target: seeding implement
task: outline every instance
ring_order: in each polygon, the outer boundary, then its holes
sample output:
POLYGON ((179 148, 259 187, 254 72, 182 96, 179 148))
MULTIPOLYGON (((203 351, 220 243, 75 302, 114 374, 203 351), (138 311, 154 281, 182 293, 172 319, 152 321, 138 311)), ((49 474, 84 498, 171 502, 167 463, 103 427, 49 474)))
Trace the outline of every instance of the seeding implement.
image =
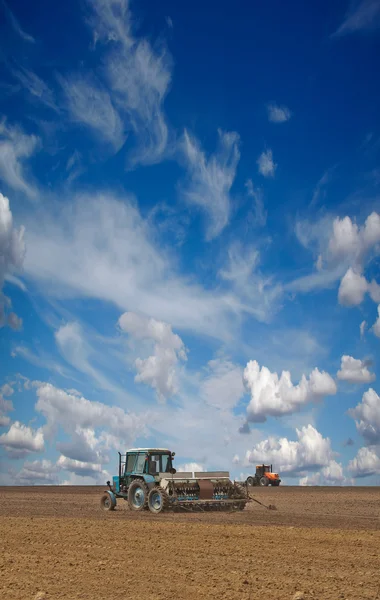
POLYGON ((243 486, 230 480, 229 473, 224 471, 202 472, 177 472, 173 465, 174 453, 167 449, 151 448, 137 448, 129 450, 123 456, 119 451, 119 474, 113 477, 113 484, 107 482, 108 487, 101 499, 101 507, 106 511, 114 510, 118 498, 127 501, 131 510, 142 511, 147 509, 156 514, 166 510, 175 509, 200 510, 243 510, 251 499, 243 486))

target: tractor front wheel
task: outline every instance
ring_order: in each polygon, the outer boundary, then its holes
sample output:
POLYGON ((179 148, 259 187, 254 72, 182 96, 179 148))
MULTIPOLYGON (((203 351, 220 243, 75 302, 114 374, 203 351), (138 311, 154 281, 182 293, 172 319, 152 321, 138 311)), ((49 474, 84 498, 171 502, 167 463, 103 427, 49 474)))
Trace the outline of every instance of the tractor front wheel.
POLYGON ((249 476, 246 481, 247 485, 252 487, 254 485, 254 481, 253 477, 249 476))
POLYGON ((168 496, 164 490, 158 487, 155 487, 150 490, 148 497, 148 507, 151 512, 157 514, 163 511, 167 508, 168 502, 168 496))
POLYGON ((105 493, 102 497, 100 503, 101 508, 106 511, 110 511, 114 510, 115 507, 113 503, 109 494, 107 493, 105 493))
POLYGON ((130 509, 136 511, 141 511, 147 508, 148 495, 148 488, 143 480, 134 480, 130 485, 128 489, 128 502, 130 509))
POLYGON ((264 477, 261 477, 260 481, 260 485, 263 486, 268 486, 269 482, 267 477, 263 476, 264 477))

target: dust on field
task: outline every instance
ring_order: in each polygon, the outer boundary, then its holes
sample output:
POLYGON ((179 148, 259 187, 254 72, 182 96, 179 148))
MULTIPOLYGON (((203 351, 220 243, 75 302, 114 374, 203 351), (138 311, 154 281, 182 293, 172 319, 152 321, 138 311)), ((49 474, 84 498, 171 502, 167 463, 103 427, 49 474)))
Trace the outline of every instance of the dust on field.
POLYGON ((250 492, 264 504, 275 504, 278 511, 269 511, 256 504, 249 505, 244 511, 230 514, 219 513, 150 515, 130 512, 123 501, 115 512, 103 513, 98 506, 103 488, 78 488, 66 487, 0 488, 0 597, 6 600, 93 599, 102 600, 114 595, 127 599, 141 597, 149 599, 181 600, 217 598, 253 600, 266 598, 291 600, 295 597, 318 600, 375 600, 380 582, 380 488, 255 488, 250 492))

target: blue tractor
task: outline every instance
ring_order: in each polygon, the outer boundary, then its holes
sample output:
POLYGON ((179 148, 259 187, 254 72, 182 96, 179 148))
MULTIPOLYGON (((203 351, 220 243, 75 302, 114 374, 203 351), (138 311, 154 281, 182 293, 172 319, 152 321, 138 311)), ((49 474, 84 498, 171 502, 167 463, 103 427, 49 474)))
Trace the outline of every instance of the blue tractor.
POLYGON ((245 489, 239 484, 230 480, 229 473, 224 471, 202 472, 177 472, 173 465, 175 453, 167 449, 157 448, 136 448, 128 450, 124 456, 119 452, 119 474, 113 477, 113 483, 107 482, 108 488, 104 493, 101 499, 101 506, 103 510, 110 511, 114 510, 118 499, 122 499, 128 502, 129 508, 134 511, 148 510, 156 514, 166 510, 180 508, 191 510, 199 509, 204 510, 243 510, 250 499, 245 489))

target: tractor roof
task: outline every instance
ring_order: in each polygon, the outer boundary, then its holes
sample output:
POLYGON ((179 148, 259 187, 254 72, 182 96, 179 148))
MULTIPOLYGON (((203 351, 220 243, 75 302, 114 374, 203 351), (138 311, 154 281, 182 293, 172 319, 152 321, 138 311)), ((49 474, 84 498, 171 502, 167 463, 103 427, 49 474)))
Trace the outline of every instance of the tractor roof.
POLYGON ((169 449, 163 448, 131 448, 133 449, 128 449, 127 452, 166 452, 170 453, 171 452, 169 449))

